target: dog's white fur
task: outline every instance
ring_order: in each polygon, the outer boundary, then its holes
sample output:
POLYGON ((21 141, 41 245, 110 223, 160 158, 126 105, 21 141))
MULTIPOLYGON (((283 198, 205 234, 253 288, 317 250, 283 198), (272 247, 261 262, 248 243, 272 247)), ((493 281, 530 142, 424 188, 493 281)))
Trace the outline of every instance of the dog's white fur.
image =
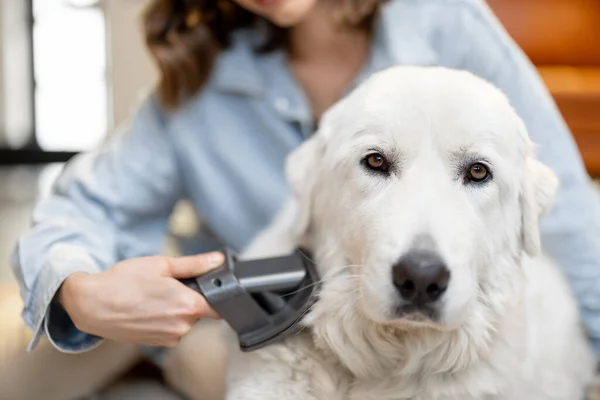
POLYGON ((286 341, 251 353, 238 352, 232 336, 227 385, 227 400, 440 400, 444 399, 579 400, 594 376, 595 358, 585 338, 574 299, 559 269, 541 254, 539 220, 551 206, 558 183, 552 171, 536 159, 526 129, 504 95, 493 86, 468 73, 440 68, 396 67, 374 75, 326 113, 317 133, 290 156, 287 171, 294 196, 276 221, 252 243, 243 257, 252 258, 287 253, 300 244, 310 248, 323 278, 320 299, 302 323, 306 329, 286 341), (391 279, 391 265, 401 256, 417 246, 437 252, 452 271, 449 287, 443 298, 439 321, 396 318, 393 311, 398 298, 391 279), (394 164, 390 177, 369 173, 360 161, 375 148, 394 164), (489 165, 494 178, 482 186, 462 180, 470 162, 483 161, 489 165))

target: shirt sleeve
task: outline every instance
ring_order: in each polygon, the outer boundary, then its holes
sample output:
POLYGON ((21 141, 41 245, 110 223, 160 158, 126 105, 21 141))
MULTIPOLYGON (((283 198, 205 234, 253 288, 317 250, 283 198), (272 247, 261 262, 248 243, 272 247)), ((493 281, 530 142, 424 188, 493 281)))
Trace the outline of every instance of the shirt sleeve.
POLYGON ((11 265, 20 285, 24 305, 22 316, 26 324, 34 333, 29 349, 33 349, 44 334, 59 351, 70 353, 87 351, 97 346, 103 340, 78 330, 62 307, 53 299, 65 278, 75 272, 98 273, 106 270, 120 260, 136 256, 161 254, 169 216, 182 191, 174 145, 165 126, 165 117, 154 97, 149 97, 137 110, 128 126, 112 135, 106 145, 97 151, 78 155, 67 165, 55 183, 50 195, 38 203, 33 214, 32 228, 20 237, 13 253, 11 265))
POLYGON ((560 264, 573 288, 587 329, 599 356, 600 354, 600 203, 598 195, 588 174, 575 142, 552 97, 535 67, 506 31, 492 11, 483 0, 451 1, 455 8, 460 3, 459 15, 450 26, 446 26, 448 40, 443 47, 454 53, 446 57, 454 61, 454 66, 470 71, 486 79, 504 91, 527 127, 531 139, 535 142, 540 160, 553 169, 560 179, 561 184, 554 207, 541 223, 542 242, 546 252, 560 264))

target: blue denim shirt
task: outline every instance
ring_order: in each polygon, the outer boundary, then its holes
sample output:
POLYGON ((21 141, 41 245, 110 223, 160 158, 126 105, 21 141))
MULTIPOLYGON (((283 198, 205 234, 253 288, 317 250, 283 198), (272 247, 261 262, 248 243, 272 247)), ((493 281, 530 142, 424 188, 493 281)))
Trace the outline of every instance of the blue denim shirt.
MULTIPOLYGON (((97 346, 102 339, 78 331, 60 306, 51 301, 66 276, 77 271, 96 273, 106 270, 122 259, 163 253, 167 223, 176 202, 186 198, 203 220, 203 231, 190 252, 204 252, 225 244, 240 250, 274 216, 289 193, 283 172, 286 155, 314 132, 313 117, 305 95, 289 71, 283 51, 259 55, 252 50, 260 37, 257 29, 238 32, 232 47, 219 56, 212 76, 204 90, 175 112, 165 112, 151 93, 133 115, 128 126, 111 136, 109 142, 97 151, 74 158, 57 181, 50 196, 39 203, 33 215, 33 228, 19 239, 12 264, 21 286, 24 303, 23 318, 35 334, 29 348, 33 348, 43 334, 62 352, 82 352, 97 346)), ((371 57, 354 85, 373 72, 394 65, 406 64, 423 66, 438 65, 468 70, 494 83, 506 93, 525 122, 534 141, 538 144, 541 160, 553 168, 562 182, 555 208, 542 222, 543 243, 547 252, 559 262, 571 282, 592 340, 600 344, 600 204, 570 133, 538 74, 482 0, 395 0, 386 4, 377 22, 371 57)))

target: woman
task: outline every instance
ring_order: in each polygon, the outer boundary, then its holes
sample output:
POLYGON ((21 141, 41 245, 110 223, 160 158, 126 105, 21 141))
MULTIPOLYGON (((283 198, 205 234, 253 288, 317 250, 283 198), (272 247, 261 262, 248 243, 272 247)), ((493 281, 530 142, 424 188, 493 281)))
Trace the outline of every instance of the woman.
MULTIPOLYGON (((147 43, 161 71, 161 83, 136 112, 129 126, 100 151, 78 157, 58 180, 52 195, 37 206, 34 228, 20 239, 12 260, 24 300, 23 320, 34 334, 30 344, 34 352, 9 358, 12 380, 0 387, 11 387, 13 398, 24 399, 28 389, 19 376, 38 384, 47 399, 51 392, 25 360, 52 368, 54 385, 75 395, 91 390, 139 355, 137 345, 150 346, 157 362, 173 365, 174 352, 160 350, 177 344, 200 318, 216 317, 201 297, 173 279, 197 275, 223 262, 220 254, 208 252, 223 243, 240 250, 275 214, 288 193, 282 169, 286 155, 314 131, 324 110, 373 72, 397 64, 438 65, 469 70, 504 90, 525 122, 544 162, 551 166, 563 182, 554 211, 543 221, 543 239, 550 254, 558 260, 571 280, 593 342, 600 338, 600 227, 600 207, 573 140, 535 70, 499 24, 482 0, 233 0, 153 0, 145 19, 147 43), (186 198, 202 217, 205 228, 189 253, 200 255, 168 259, 160 256, 168 218, 177 201, 186 198), (91 374, 73 379, 63 365, 90 365, 91 374)), ((194 383, 199 375, 190 373, 191 379, 170 382, 189 395, 197 393, 194 383)))

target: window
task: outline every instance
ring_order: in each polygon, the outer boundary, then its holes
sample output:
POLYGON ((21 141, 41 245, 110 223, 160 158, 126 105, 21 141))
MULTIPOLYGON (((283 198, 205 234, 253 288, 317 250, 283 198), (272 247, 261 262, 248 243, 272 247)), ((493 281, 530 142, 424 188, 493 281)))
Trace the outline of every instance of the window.
POLYGON ((106 25, 103 11, 99 0, 32 0, 33 26, 33 51, 35 132, 37 144, 43 151, 85 151, 95 148, 106 136, 110 119, 108 104, 106 25))

